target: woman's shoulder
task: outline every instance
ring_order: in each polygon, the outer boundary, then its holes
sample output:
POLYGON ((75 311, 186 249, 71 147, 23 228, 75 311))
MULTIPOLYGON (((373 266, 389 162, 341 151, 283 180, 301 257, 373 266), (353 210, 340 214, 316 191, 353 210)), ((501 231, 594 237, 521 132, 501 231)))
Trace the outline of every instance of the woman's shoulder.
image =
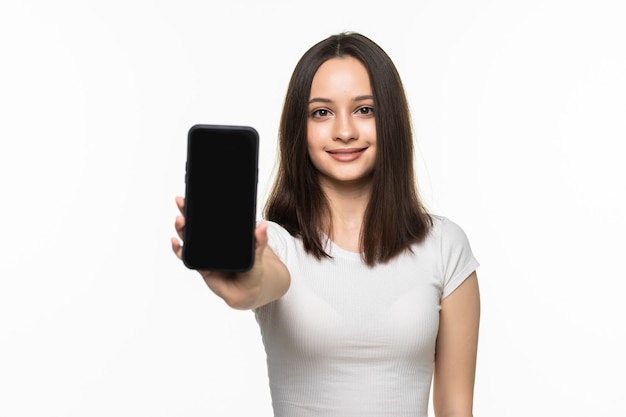
POLYGON ((258 221, 267 223, 268 244, 280 258, 284 258, 289 250, 293 250, 295 248, 296 238, 289 233, 288 230, 279 224, 273 221, 263 219, 263 220, 258 221))
POLYGON ((431 235, 435 236, 439 238, 456 238, 460 237, 465 236, 465 232, 463 228, 456 222, 452 220, 448 217, 443 215, 434 214, 430 214, 432 221, 431 235))
POLYGON ((292 238, 292 237, 286 229, 282 226, 274 221, 268 220, 263 219, 258 222, 263 222, 267 223, 268 227, 268 234, 272 234, 274 235, 281 236, 284 238, 292 238))
POLYGON ((467 235, 463 228, 459 224, 445 216, 437 215, 432 217, 433 221, 433 226, 429 237, 432 245, 431 249, 437 252, 442 269, 443 297, 449 294, 473 271, 480 265, 475 257, 467 235))
POLYGON ((447 253, 459 251, 471 251, 471 246, 467 235, 464 229, 460 224, 446 216, 442 215, 431 214, 432 226, 430 231, 426 238, 422 243, 423 246, 432 248, 432 249, 442 253, 447 253))

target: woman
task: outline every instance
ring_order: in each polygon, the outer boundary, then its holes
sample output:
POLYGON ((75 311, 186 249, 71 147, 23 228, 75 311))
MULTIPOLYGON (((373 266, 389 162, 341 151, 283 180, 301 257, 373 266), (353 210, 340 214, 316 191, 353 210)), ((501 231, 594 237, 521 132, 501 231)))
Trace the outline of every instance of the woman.
MULTIPOLYGON (((409 111, 401 80, 392 61, 378 45, 359 33, 342 33, 321 41, 306 52, 296 66, 288 88, 279 131, 280 164, 273 189, 255 233, 257 241, 255 266, 248 272, 234 277, 208 271, 200 271, 208 286, 232 308, 253 310, 260 326, 265 347, 275 416, 427 416, 431 380, 433 388, 433 406, 437 417, 472 415, 474 382, 479 321, 479 291, 475 270, 478 265, 463 230, 447 218, 429 214, 418 199, 413 168, 413 142, 409 111)), ((185 218, 178 216, 174 225, 181 239, 185 218)), ((173 238, 171 247, 181 257, 181 241, 173 238)), ((183 213, 184 199, 177 197, 177 205, 183 213)))

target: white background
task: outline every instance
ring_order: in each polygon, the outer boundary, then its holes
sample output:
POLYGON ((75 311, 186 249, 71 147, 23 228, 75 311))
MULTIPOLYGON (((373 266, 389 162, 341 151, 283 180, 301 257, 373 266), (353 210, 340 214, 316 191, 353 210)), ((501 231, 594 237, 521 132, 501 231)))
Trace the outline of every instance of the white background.
POLYGON ((175 196, 184 193, 185 140, 188 128, 196 122, 255 125, 261 136, 259 198, 261 206, 271 181, 279 114, 290 73, 304 50, 327 36, 347 29, 362 32, 380 44, 396 63, 406 87, 414 117, 419 185, 428 208, 459 223, 467 232, 478 260, 483 305, 474 415, 483 417, 624 415, 624 333, 625 169, 623 163, 626 134, 626 13, 621 1, 532 0, 520 1, 330 1, 326 2, 264 1, 1 1, 0 6, 0 231, 0 416, 272 416, 261 338, 252 313, 231 310, 171 254, 169 239, 174 236, 175 196))

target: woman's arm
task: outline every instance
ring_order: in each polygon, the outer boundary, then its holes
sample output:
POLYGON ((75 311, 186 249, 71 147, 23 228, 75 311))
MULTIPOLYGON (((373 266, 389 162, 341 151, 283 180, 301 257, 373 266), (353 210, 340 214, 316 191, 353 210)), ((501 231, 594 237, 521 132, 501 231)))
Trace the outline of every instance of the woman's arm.
MULTIPOLYGON (((230 307, 241 310, 254 309, 280 298, 288 290, 290 283, 290 275, 284 263, 279 259, 268 245, 267 226, 266 222, 262 222, 256 227, 255 234, 256 239, 255 262, 251 270, 245 273, 231 274, 208 271, 198 271, 212 291, 223 299, 230 307)), ((183 197, 176 197, 176 203, 181 213, 175 220, 175 226, 179 239, 172 238, 172 249, 178 258, 182 260, 182 239, 185 220, 183 215, 184 211, 184 201, 183 197)))
POLYGON ((480 313, 480 300, 478 282, 474 271, 459 287, 442 301, 441 305, 439 331, 437 339, 435 358, 433 390, 433 406, 436 417, 473 417, 473 399, 480 313))

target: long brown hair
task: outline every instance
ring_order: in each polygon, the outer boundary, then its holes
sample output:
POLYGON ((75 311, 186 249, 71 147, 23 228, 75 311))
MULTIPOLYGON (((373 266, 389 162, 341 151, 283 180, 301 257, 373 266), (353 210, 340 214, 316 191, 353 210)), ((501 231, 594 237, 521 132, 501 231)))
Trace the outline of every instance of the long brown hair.
POLYGON ((377 139, 377 150, 372 182, 372 194, 365 212, 360 238, 361 251, 364 262, 370 266, 388 261, 415 243, 424 239, 432 225, 432 220, 418 197, 413 164, 413 137, 408 104, 400 77, 395 66, 389 57, 375 42, 358 33, 347 32, 331 36, 311 47, 301 58, 295 68, 288 86, 279 128, 279 164, 276 178, 264 210, 264 217, 281 225, 291 234, 302 239, 305 250, 319 259, 330 256, 325 251, 324 233, 331 237, 331 232, 320 229, 330 214, 328 201, 320 186, 316 169, 308 156, 307 143, 308 102, 313 78, 321 64, 332 58, 351 56, 361 61, 368 71, 374 98, 377 139))

